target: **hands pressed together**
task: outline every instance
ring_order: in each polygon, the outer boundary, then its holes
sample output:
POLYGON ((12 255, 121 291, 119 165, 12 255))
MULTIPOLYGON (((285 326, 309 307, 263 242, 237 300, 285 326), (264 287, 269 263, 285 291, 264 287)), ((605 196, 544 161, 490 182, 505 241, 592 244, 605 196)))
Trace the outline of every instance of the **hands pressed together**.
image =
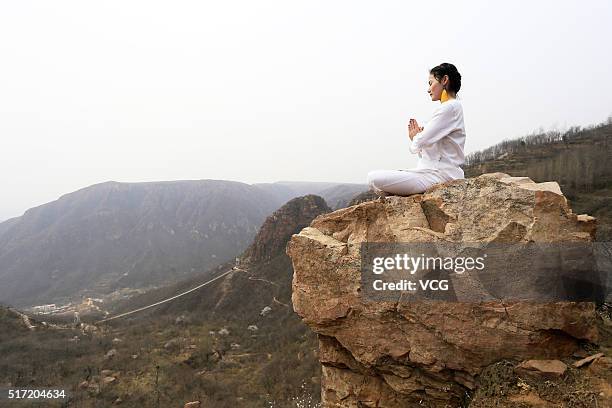
POLYGON ((411 141, 414 137, 424 129, 424 127, 420 127, 415 119, 411 118, 409 121, 408 128, 408 134, 411 141))

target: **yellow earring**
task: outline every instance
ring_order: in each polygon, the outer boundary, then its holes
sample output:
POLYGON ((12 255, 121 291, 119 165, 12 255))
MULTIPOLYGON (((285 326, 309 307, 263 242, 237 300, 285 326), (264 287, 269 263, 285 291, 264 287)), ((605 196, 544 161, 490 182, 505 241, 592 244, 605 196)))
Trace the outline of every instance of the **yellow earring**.
POLYGON ((443 103, 445 102, 449 99, 448 94, 445 88, 444 88, 441 94, 440 100, 442 104, 443 103))

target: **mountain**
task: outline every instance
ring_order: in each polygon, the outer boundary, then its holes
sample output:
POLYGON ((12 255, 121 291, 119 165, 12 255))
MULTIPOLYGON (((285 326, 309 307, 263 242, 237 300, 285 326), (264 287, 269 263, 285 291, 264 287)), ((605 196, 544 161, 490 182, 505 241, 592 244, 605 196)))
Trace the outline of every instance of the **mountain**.
POLYGON ((30 209, 22 216, 0 223, 0 302, 21 306, 48 303, 64 303, 86 297, 99 297, 111 293, 124 293, 124 289, 137 290, 166 285, 198 274, 222 263, 232 260, 246 248, 267 216, 287 201, 306 190, 323 191, 337 203, 348 202, 355 191, 361 191, 365 186, 329 183, 287 182, 251 185, 232 181, 212 180, 183 181, 132 183, 107 182, 95 185, 65 195, 53 202, 30 209))
POLYGON ((124 287, 138 288, 173 282, 232 258, 247 246, 265 217, 277 207, 277 201, 257 188, 242 183, 215 180, 143 183, 102 183, 67 194, 55 201, 29 210, 21 217, 0 224, 0 301, 12 304, 50 303, 79 294, 102 294, 124 287))

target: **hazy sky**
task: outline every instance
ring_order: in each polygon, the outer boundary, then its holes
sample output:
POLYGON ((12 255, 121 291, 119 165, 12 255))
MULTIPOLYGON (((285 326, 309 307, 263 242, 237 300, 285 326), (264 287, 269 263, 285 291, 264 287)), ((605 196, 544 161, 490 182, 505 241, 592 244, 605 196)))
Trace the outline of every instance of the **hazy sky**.
POLYGON ((427 94, 428 69, 442 62, 453 62, 462 74, 462 99, 467 137, 466 152, 478 150, 507 138, 528 134, 541 127, 545 129, 600 123, 612 113, 612 89, 610 48, 612 7, 611 1, 490 1, 218 1, 34 1, 4 1, 0 7, 0 220, 23 214, 26 209, 55 199, 65 193, 102 181, 142 181, 215 178, 251 183, 290 180, 364 182, 369 169, 413 167, 417 159, 409 153, 406 126, 410 116, 424 123, 439 102, 431 102, 427 94))

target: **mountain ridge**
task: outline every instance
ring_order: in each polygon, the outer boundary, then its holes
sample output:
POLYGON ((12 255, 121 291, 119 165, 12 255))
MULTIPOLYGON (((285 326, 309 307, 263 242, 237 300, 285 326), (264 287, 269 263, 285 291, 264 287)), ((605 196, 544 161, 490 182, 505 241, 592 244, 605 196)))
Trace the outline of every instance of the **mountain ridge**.
MULTIPOLYGON (((261 187, 235 181, 207 179, 128 183, 111 181, 95 184, 63 195, 56 200, 27 210, 24 215, 0 223, 0 301, 20 306, 73 301, 75 297, 97 297, 129 289, 137 290, 168 284, 202 272, 232 259, 246 249, 265 218, 296 193, 290 186, 261 187), (269 191, 279 187, 275 195, 269 191)), ((328 193, 348 202, 356 186, 325 186, 328 193)), ((309 188, 306 182, 302 187, 309 188)))

